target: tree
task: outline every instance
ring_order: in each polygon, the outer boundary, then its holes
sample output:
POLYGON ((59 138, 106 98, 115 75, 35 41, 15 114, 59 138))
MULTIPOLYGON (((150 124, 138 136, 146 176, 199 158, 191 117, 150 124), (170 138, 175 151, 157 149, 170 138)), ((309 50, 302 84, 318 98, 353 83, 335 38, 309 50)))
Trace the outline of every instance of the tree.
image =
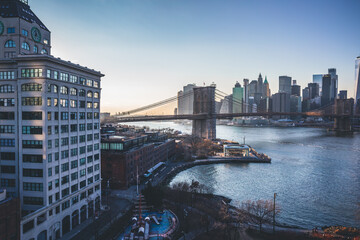
POLYGON ((249 219, 253 222, 259 225, 260 233, 262 230, 262 224, 267 221, 271 221, 272 218, 274 213, 277 214, 281 211, 280 210, 278 206, 275 207, 275 212, 274 210, 274 206, 273 201, 269 200, 261 200, 253 201, 249 200, 247 201, 242 203, 242 210, 246 212, 248 216, 249 219))

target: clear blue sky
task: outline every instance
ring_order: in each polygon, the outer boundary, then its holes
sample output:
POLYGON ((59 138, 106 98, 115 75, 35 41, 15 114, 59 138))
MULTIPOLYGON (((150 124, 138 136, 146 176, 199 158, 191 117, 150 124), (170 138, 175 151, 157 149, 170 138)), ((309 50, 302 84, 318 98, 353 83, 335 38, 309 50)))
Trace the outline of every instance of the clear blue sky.
POLYGON ((102 83, 102 111, 122 111, 174 96, 187 83, 208 84, 215 82, 220 90, 229 93, 236 81, 242 82, 243 78, 256 79, 260 71, 263 76, 267 75, 272 93, 278 92, 278 75, 290 75, 303 87, 312 80, 312 73, 326 73, 328 68, 337 67, 339 78, 339 89, 348 90, 348 95, 353 96, 355 75, 354 60, 360 53, 360 0, 285 0, 281 1, 261 0, 229 0, 60 0, 29 0, 30 7, 52 32, 52 55, 99 70, 105 74, 102 83))

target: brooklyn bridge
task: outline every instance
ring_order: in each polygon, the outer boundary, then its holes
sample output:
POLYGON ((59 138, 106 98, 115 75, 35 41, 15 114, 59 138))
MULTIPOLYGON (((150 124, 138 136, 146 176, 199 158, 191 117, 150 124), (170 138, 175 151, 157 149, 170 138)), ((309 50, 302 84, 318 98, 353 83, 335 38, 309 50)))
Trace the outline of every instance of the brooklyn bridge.
MULTIPOLYGON (((193 94, 193 114, 155 115, 133 115, 135 114, 159 107, 179 100, 179 96, 175 96, 161 101, 138 108, 125 112, 120 112, 105 119, 102 123, 115 123, 152 121, 173 120, 192 120, 192 134, 203 138, 212 139, 216 139, 216 119, 232 119, 238 117, 275 117, 279 118, 296 117, 320 117, 334 120, 334 125, 333 130, 340 132, 353 132, 353 119, 360 119, 360 114, 355 115, 353 99, 335 99, 335 101, 330 104, 314 110, 306 112, 272 112, 271 110, 260 109, 256 112, 224 113, 216 113, 215 98, 224 98, 227 94, 215 88, 215 86, 208 86, 204 87, 195 87, 192 92, 180 97, 185 98, 190 94, 193 94)), ((241 101, 233 99, 233 103, 243 106, 246 104, 241 101)))

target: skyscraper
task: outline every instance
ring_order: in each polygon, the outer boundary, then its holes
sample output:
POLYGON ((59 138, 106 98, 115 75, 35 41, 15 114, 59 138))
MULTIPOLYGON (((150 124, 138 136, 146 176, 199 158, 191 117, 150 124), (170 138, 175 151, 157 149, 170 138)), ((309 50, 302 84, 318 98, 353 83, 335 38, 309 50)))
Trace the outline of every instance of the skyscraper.
POLYGON ((299 85, 298 86, 296 80, 293 80, 293 85, 291 87, 291 95, 298 96, 300 96, 301 88, 299 85))
POLYGON ((2 58, 0 62, 0 171, 1 187, 6 188, 9 194, 19 197, 23 216, 21 224, 21 239, 57 239, 100 210, 101 195, 100 156, 100 82, 103 75, 99 72, 50 56, 51 43, 50 32, 32 11, 25 0, 12 0, 10 1, 1 1, 0 16, 0 45, 0 54, 2 58))
POLYGON ((248 110, 249 94, 249 79, 243 79, 244 96, 243 99, 244 107, 243 109, 247 114, 248 110))
POLYGON ((258 84, 257 87, 257 91, 260 95, 260 98, 263 98, 264 97, 263 88, 263 79, 261 74, 260 72, 257 83, 258 84))
POLYGON ((330 98, 332 102, 337 97, 338 93, 338 75, 336 74, 336 70, 335 68, 331 68, 329 69, 328 70, 328 75, 329 73, 331 77, 330 94, 330 98))
POLYGON ((322 80, 323 74, 314 74, 313 77, 313 83, 317 83, 319 86, 319 96, 323 95, 322 94, 322 80))
POLYGON ((357 108, 360 104, 360 57, 359 55, 355 61, 355 102, 357 106, 357 108))
POLYGON ((331 101, 331 85, 332 79, 330 74, 325 74, 324 76, 323 74, 322 84, 322 88, 321 105, 323 106, 328 105, 331 101))
POLYGON ((285 76, 279 76, 279 93, 286 93, 290 95, 291 95, 291 77, 285 76))
POLYGON ((242 113, 243 101, 243 89, 240 84, 241 83, 237 82, 234 87, 232 92, 233 98, 233 113, 242 113))
POLYGON ((178 94, 178 114, 181 115, 188 114, 192 114, 193 112, 193 106, 194 98, 193 89, 197 86, 194 84, 189 84, 183 87, 183 91, 179 91, 178 94))
POLYGON ((265 80, 263 86, 263 97, 270 97, 271 93, 270 92, 269 84, 267 80, 267 76, 265 76, 265 80))

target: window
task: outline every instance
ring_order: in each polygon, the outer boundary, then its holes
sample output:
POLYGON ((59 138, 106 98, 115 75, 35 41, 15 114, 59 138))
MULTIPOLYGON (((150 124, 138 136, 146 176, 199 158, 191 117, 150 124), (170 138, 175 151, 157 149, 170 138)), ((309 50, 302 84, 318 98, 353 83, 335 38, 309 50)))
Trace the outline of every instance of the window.
POLYGON ((13 98, 0 98, 0 107, 10 107, 15 106, 15 99, 13 98))
POLYGON ((76 204, 76 202, 77 204, 79 200, 79 196, 76 196, 72 198, 72 205, 76 204))
POLYGON ((99 138, 99 133, 95 133, 97 134, 94 134, 94 140, 98 140, 99 138))
POLYGON ((6 133, 10 134, 8 133, 12 134, 15 133, 15 126, 13 125, 0 125, 0 133, 6 133))
POLYGON ((23 148, 27 148, 40 149, 42 148, 43 142, 38 140, 24 140, 22 141, 23 147, 23 148))
POLYGON ((86 79, 81 77, 80 78, 80 83, 81 85, 85 85, 86 83, 86 79))
POLYGON ((80 143, 85 142, 85 135, 82 135, 78 138, 80 138, 80 143))
POLYGON ((71 154, 72 158, 73 156, 77 156, 78 154, 78 149, 76 148, 72 149, 71 150, 71 154))
POLYGON ((70 95, 77 96, 77 89, 75 88, 70 88, 70 95))
POLYGON ((87 141, 92 141, 93 139, 93 135, 92 134, 88 134, 87 137, 87 141))
POLYGON ((58 105, 58 100, 59 99, 55 98, 53 100, 53 104, 56 108, 58 105))
POLYGON ((61 120, 68 120, 69 118, 69 113, 67 112, 61 112, 61 120))
POLYGON ((94 98, 98 99, 99 97, 99 93, 98 92, 94 92, 94 98))
MULTIPOLYGON (((54 112, 54 118, 55 120, 59 120, 59 113, 58 112, 54 112)), ((56 129, 56 126, 55 127, 56 129)))
POLYGON ((66 95, 68 94, 68 88, 65 86, 61 86, 60 89, 60 93, 66 95))
MULTIPOLYGON (((64 210, 70 207, 70 201, 69 200, 65 202, 62 204, 62 210, 64 210)), ((63 197, 69 194, 69 192, 67 188, 67 192, 63 190, 62 194, 62 198, 63 197)))
POLYGON ((92 102, 87 102, 87 106, 88 110, 90 108, 92 108, 92 102))
POLYGON ((78 166, 78 160, 73 160, 75 161, 71 161, 71 169, 77 168, 78 166))
POLYGON ((44 70, 40 69, 36 69, 33 68, 29 69, 22 69, 21 72, 21 77, 25 78, 42 77, 42 71, 44 70))
POLYGON ((98 109, 99 107, 99 103, 98 102, 94 102, 94 109, 98 109))
POLYGON ((74 172, 76 173, 72 173, 71 176, 71 181, 75 181, 74 180, 78 179, 78 172, 74 172))
POLYGON ((15 139, 0 139, 0 147, 15 147, 15 139))
POLYGON ((13 27, 9 27, 8 29, 7 27, 7 32, 8 34, 15 33, 15 28, 13 27))
POLYGON ((52 140, 48 140, 48 149, 51 149, 52 147, 52 140))
POLYGON ((62 185, 68 183, 69 181, 69 176, 68 175, 61 178, 61 183, 62 185))
POLYGON ((72 136, 71 139, 71 144, 77 144, 78 141, 78 137, 76 136, 72 136))
POLYGON ((33 48, 33 53, 37 53, 36 54, 38 53, 38 48, 39 47, 35 46, 33 48))
MULTIPOLYGON (((47 75, 46 73, 47 78, 51 78, 51 70, 49 69, 46 71, 47 75)), ((50 91, 51 93, 51 89, 50 87, 50 91)))
POLYGON ((77 106, 77 101, 75 100, 70 100, 70 107, 72 108, 76 108, 77 106))
POLYGON ((86 185, 86 180, 84 180, 80 182, 80 188, 84 188, 86 185))
POLYGON ((95 181, 98 181, 100 178, 100 174, 96 174, 98 175, 95 175, 95 181))
POLYGON ((69 170, 69 163, 63 163, 65 164, 61 164, 61 172, 64 172, 69 170))
POLYGON ((22 29, 22 35, 27 37, 28 35, 28 31, 24 29, 22 29))
POLYGON ((42 120, 42 112, 22 112, 22 119, 25 120, 42 120))
POLYGON ((61 159, 64 159, 69 157, 69 151, 67 150, 63 150, 65 151, 61 151, 61 159))
POLYGON ((85 101, 79 101, 79 107, 81 108, 85 108, 85 101))
POLYGON ((93 81, 88 79, 86 81, 86 85, 89 86, 93 86, 93 81))
POLYGON ((48 175, 49 177, 52 176, 52 168, 48 168, 48 175))
POLYGON ((61 125, 61 133, 68 133, 69 131, 69 125, 61 125))
POLYGON ((88 156, 87 159, 87 163, 91 163, 93 160, 93 156, 88 156))
POLYGON ((92 130, 93 128, 93 127, 92 123, 88 123, 87 126, 87 130, 92 130))
POLYGON ((85 131, 85 124, 79 124, 79 131, 85 131))
POLYGON ((68 107, 68 99, 60 99, 60 106, 63 107, 68 107))
POLYGON ((0 80, 15 79, 15 72, 13 71, 0 71, 0 80))
POLYGON ((52 126, 48 126, 48 135, 51 135, 52 133, 52 126))
POLYGON ((38 126, 23 126, 22 129, 22 134, 37 134, 41 135, 42 133, 42 127, 38 126))
POLYGON ((94 80, 93 84, 95 88, 99 88, 99 82, 95 81, 94 80))
POLYGON ((39 197, 24 197, 23 199, 23 203, 26 205, 43 205, 43 198, 39 197))
POLYGON ((2 187, 6 187, 4 188, 9 187, 15 187, 15 179, 10 179, 2 178, 1 181, 0 186, 2 187))
POLYGON ((43 170, 41 169, 23 169, 23 176, 26 177, 43 177, 43 170))
POLYGON ((92 119, 93 117, 93 113, 89 112, 87 114, 87 119, 92 119))
POLYGON ((86 197, 86 192, 84 192, 80 194, 80 200, 87 198, 86 197))
POLYGON ((75 112, 71 112, 70 115, 70 119, 72 120, 76 120, 77 118, 77 113, 75 112))
POLYGON ((93 172, 93 166, 91 166, 87 168, 88 175, 89 174, 93 172))
POLYGON ((42 104, 42 98, 40 97, 22 97, 22 106, 41 106, 42 104))
POLYGON ((94 168, 95 170, 96 171, 100 169, 100 165, 98 164, 96 164, 94 168))
POLYGON ((30 51, 30 47, 28 43, 24 42, 23 41, 21 48, 22 46, 22 50, 23 49, 30 51))
POLYGON ((61 141, 61 146, 68 146, 69 144, 69 138, 65 137, 67 138, 62 138, 61 141))
POLYGON ((52 154, 50 154, 52 153, 48 154, 48 162, 52 162, 52 154))
POLYGON ((36 191, 43 192, 43 184, 41 183, 34 183, 24 182, 23 185, 23 190, 26 191, 36 191))
POLYGON ((0 159, 3 160, 10 160, 14 161, 15 159, 15 153, 13 152, 1 152, 0 155, 0 159))
POLYGON ((77 132, 77 124, 71 124, 70 127, 71 132, 77 132))
POLYGON ((84 158, 82 158, 78 161, 80 161, 80 166, 84 165, 85 163, 86 165, 86 159, 84 158))
POLYGON ((51 105, 51 98, 47 98, 47 106, 50 107, 51 105))
POLYGON ((85 97, 85 90, 83 89, 82 88, 79 92, 79 96, 81 97, 85 97))
POLYGON ((88 180, 88 185, 92 184, 93 182, 93 177, 92 177, 88 178, 87 182, 88 180))
POLYGON ((84 120, 85 118, 85 112, 80 112, 79 114, 79 118, 80 120, 84 120))
POLYGON ((80 169, 80 177, 82 177, 86 175, 86 169, 82 169, 81 171, 80 169))
POLYGON ((13 85, 5 84, 7 85, 0 85, 0 93, 14 93, 15 89, 13 85))
POLYGON ((49 40, 47 39, 43 39, 43 43, 46 45, 49 44, 49 40))
POLYGON ((55 179, 54 183, 55 181, 55 187, 59 187, 59 179, 55 179))
POLYGON ((42 91, 42 86, 41 84, 33 83, 28 83, 26 84, 22 84, 21 89, 23 92, 30 91, 42 91))
MULTIPOLYGON (((48 182, 48 189, 49 191, 52 190, 52 181, 48 182)), ((51 176, 51 175, 50 174, 50 176, 51 176)))
POLYGON ((71 193, 72 193, 78 190, 78 184, 74 184, 76 185, 72 185, 71 188, 71 193))
POLYGON ((11 40, 8 40, 5 44, 5 48, 15 48, 16 46, 15 41, 11 40))
MULTIPOLYGON (((54 94, 55 93, 58 93, 58 86, 56 85, 51 85, 53 89, 54 94)), ((56 73, 58 72, 54 72, 54 76, 55 74, 56 73)))
POLYGON ((94 144, 94 150, 99 150, 99 143, 95 143, 97 144, 94 144))
POLYGON ((82 148, 81 146, 79 150, 80 154, 82 154, 86 153, 86 148, 84 145, 82 148))
POLYGON ((69 74, 65 73, 60 73, 60 80, 65 81, 69 81, 69 74))
POLYGON ((15 174, 15 166, 1 166, 1 173, 4 173, 15 174))
POLYGON ((43 162, 43 158, 42 155, 35 155, 27 154, 23 154, 23 162, 37 163, 41 163, 43 162))
POLYGON ((0 114, 0 120, 14 120, 15 115, 14 112, 5 112, 1 111, 0 114))
POLYGON ((87 152, 92 152, 93 150, 93 145, 88 145, 87 148, 87 152))
POLYGON ((92 91, 88 91, 87 93, 87 97, 90 98, 92 98, 92 91))
POLYGON ((47 54, 47 50, 46 49, 42 49, 41 52, 41 54, 47 54))
POLYGON ((70 82, 73 83, 78 83, 78 77, 73 75, 70 75, 70 82))

